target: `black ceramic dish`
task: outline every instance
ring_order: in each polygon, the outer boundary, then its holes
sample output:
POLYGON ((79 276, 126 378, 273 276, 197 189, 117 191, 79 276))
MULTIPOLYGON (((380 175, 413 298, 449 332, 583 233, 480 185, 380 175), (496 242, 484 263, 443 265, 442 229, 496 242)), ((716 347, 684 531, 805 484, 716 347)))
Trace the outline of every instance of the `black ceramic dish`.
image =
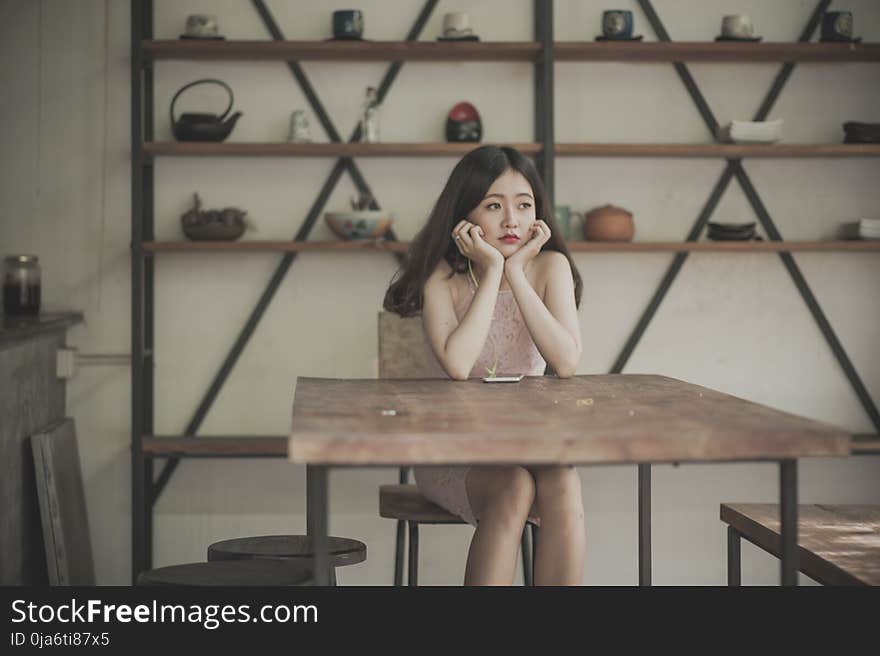
POLYGON ((707 235, 708 239, 715 241, 749 241, 755 238, 755 235, 753 234, 739 236, 723 235, 719 235, 711 233, 707 235))
POLYGON ((755 229, 756 223, 754 222, 742 224, 732 223, 726 223, 708 222, 708 228, 722 231, 741 232, 755 229))
POLYGON ((760 42, 763 38, 762 36, 748 37, 737 37, 717 36, 715 39, 716 42, 760 42))
POLYGON ((644 35, 640 35, 629 37, 610 37, 602 35, 595 37, 595 41, 642 41, 644 35))
POLYGON ((843 124, 845 135, 844 143, 880 143, 880 123, 868 123, 852 121, 848 121, 843 124))
POLYGON ((711 221, 708 225, 707 237, 712 240, 724 241, 728 240, 735 241, 746 241, 755 238, 755 223, 739 224, 713 223, 711 221))

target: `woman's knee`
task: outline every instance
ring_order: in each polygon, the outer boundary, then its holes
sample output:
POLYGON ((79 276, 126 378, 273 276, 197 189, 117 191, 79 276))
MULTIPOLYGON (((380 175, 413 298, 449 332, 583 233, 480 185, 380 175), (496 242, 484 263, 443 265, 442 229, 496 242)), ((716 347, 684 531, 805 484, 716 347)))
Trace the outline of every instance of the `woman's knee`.
POLYGON ((536 487, 536 504, 540 513, 544 514, 550 511, 562 509, 567 511, 583 513, 582 506, 582 494, 580 477, 576 468, 571 466, 552 466, 532 469, 532 473, 536 487))
POLYGON ((536 491, 535 481, 529 471, 520 466, 506 466, 502 467, 474 467, 468 474, 466 485, 470 502, 475 515, 479 519, 487 513, 499 515, 513 522, 524 523, 535 499, 536 491))

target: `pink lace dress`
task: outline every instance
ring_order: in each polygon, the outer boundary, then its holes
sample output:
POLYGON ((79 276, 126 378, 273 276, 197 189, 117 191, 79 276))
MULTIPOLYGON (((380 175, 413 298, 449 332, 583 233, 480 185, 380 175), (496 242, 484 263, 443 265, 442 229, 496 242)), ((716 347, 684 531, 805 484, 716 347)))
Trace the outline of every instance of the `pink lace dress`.
MULTIPOLYGON (((544 374, 546 364, 530 335, 512 292, 508 290, 499 290, 489 334, 482 350, 469 376, 483 378, 494 365, 496 374, 523 374, 527 376, 540 376, 544 374)), ((470 466, 430 466, 414 468, 414 477, 418 488, 426 498, 475 526, 477 521, 468 499, 465 482, 470 466)), ((474 297, 476 291, 472 281, 468 278, 469 292, 457 301, 455 311, 459 321, 463 319, 474 297)), ((448 377, 429 348, 428 356, 439 377, 448 377)), ((530 516, 531 520, 538 523, 538 518, 530 516)))

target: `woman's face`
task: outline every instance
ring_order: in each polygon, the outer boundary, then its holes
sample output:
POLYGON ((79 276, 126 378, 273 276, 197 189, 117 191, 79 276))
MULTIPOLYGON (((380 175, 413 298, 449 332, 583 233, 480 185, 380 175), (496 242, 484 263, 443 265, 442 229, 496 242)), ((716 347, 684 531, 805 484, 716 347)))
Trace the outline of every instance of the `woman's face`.
POLYGON ((494 181, 477 207, 468 215, 467 220, 479 226, 483 232, 483 240, 500 251, 506 258, 520 249, 530 236, 530 229, 536 218, 533 191, 527 179, 519 172, 509 169, 494 181))

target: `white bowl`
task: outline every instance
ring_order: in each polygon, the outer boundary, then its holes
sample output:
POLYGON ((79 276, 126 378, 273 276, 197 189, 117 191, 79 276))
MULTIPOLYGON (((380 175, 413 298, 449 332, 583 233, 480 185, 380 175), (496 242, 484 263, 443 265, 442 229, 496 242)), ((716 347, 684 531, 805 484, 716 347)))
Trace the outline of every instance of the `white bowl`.
POLYGON ((762 122, 734 120, 719 130, 719 136, 722 141, 731 141, 735 143, 774 143, 782 139, 783 119, 762 122))

